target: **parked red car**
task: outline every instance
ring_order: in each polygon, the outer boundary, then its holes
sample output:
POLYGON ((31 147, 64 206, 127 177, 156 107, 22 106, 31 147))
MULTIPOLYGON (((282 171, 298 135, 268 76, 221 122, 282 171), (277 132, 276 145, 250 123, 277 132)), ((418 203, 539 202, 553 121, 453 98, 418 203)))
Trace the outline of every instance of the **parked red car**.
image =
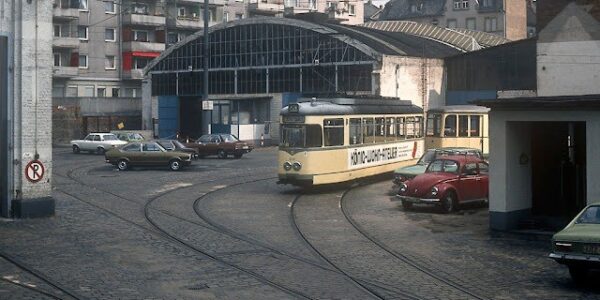
POLYGON ((475 156, 467 156, 457 155, 455 156, 447 156, 433 160, 428 166, 424 174, 419 175, 412 179, 405 182, 401 185, 396 199, 401 201, 404 209, 411 209, 414 203, 435 205, 441 208, 443 212, 447 213, 453 211, 461 204, 478 201, 488 202, 488 164, 475 156))

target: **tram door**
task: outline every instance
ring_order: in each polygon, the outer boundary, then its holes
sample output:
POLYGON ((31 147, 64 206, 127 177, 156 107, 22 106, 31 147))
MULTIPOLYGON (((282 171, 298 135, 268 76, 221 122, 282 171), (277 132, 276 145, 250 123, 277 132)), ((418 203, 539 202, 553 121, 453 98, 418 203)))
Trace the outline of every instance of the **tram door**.
POLYGON ((215 134, 218 133, 222 133, 227 134, 231 133, 230 110, 230 103, 215 103, 213 107, 212 114, 211 129, 211 133, 215 134))

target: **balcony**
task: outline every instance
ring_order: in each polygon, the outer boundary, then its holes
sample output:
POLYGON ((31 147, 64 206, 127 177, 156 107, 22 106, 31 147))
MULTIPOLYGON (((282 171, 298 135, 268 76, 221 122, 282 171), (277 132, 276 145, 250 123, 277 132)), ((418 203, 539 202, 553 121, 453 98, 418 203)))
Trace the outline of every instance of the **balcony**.
POLYGON ((54 36, 52 45, 56 48, 77 49, 79 46, 80 42, 79 38, 75 37, 58 37, 54 36))
POLYGON ((79 67, 61 66, 54 66, 53 69, 53 77, 58 78, 70 78, 78 76, 79 67))
MULTIPOLYGON (((202 5, 204 4, 204 0, 178 0, 178 3, 185 4, 198 4, 202 5)), ((209 5, 213 5, 220 6, 225 5, 227 2, 227 0, 209 0, 209 5)))
POLYGON ((161 26, 165 26, 166 22, 166 17, 157 15, 139 14, 135 14, 125 14, 123 17, 123 24, 131 25, 146 26, 155 26, 153 27, 161 26))
POLYGON ((128 52, 161 52, 165 50, 165 43, 151 42, 129 41, 131 42, 124 42, 123 45, 123 51, 128 52))
POLYGON ((260 14, 276 15, 284 12, 284 6, 282 1, 268 2, 263 2, 263 0, 260 0, 256 2, 251 2, 248 6, 248 10, 255 13, 260 14))
POLYGON ((140 80, 143 79, 143 70, 141 69, 131 69, 131 70, 123 72, 123 78, 126 79, 140 80))
MULTIPOLYGON (((195 30, 202 29, 204 25, 203 19, 199 17, 187 16, 179 16, 175 18, 168 18, 167 21, 168 26, 172 28, 190 29, 195 30)), ((209 27, 213 26, 222 22, 215 21, 210 19, 209 23, 209 27)))
POLYGON ((65 20, 71 20, 78 19, 79 17, 79 10, 76 8, 70 8, 54 7, 53 12, 53 17, 54 19, 65 20))

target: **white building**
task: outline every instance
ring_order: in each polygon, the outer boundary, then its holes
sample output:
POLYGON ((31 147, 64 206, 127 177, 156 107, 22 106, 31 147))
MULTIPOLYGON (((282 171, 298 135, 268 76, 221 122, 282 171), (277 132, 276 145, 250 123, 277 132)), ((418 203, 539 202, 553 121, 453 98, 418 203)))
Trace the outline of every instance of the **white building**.
MULTIPOLYGON (((599 200, 600 188, 600 112, 600 2, 589 1, 589 5, 568 4, 538 33, 537 50, 537 97, 508 98, 479 102, 490 108, 490 160, 490 225, 492 229, 506 230, 533 224, 551 228, 559 228, 585 205, 599 200)), ((538 16, 545 9, 543 0, 538 6, 538 16)))

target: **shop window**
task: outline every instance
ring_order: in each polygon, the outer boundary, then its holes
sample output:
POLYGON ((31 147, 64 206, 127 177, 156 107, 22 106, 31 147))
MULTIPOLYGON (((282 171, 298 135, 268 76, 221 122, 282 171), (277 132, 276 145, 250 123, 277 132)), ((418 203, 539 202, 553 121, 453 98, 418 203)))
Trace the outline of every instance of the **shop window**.
POLYGON ((349 128, 350 144, 352 145, 357 144, 361 144, 362 142, 362 136, 361 119, 359 118, 351 118, 349 121, 349 128))
POLYGON ((462 137, 468 137, 469 135, 469 131, 468 127, 469 123, 469 116, 465 115, 460 115, 459 118, 459 136, 462 137))
POLYGON ((446 137, 456 137, 457 118, 456 115, 449 115, 445 117, 444 136, 446 137))
POLYGON ((324 146, 339 146, 344 145, 344 119, 340 118, 334 119, 325 119, 323 123, 324 135, 324 146))
POLYGON ((375 133, 374 122, 373 118, 364 118, 363 121, 363 127, 362 125, 363 131, 363 143, 374 143, 375 141, 375 133))

